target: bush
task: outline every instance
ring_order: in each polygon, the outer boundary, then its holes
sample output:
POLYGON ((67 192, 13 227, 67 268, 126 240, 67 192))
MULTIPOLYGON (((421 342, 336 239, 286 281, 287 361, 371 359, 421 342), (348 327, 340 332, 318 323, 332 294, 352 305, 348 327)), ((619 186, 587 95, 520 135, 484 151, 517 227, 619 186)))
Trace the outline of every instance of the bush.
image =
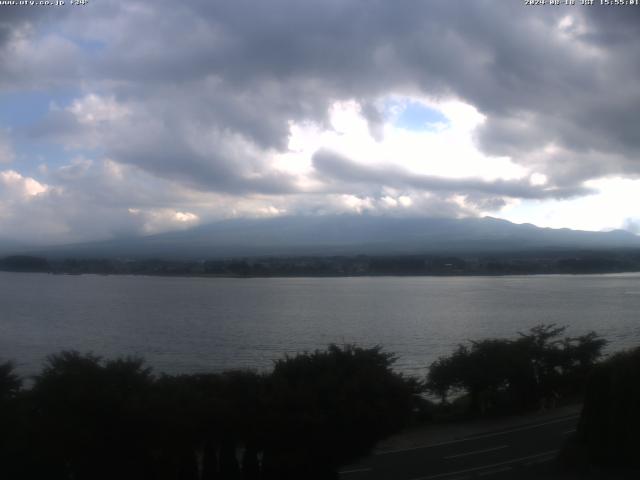
POLYGON ((417 383, 391 371, 394 357, 378 348, 340 347, 333 345, 326 350, 289 357, 277 362, 272 373, 265 375, 242 371, 155 377, 140 358, 127 358, 107 361, 91 354, 64 352, 49 357, 31 390, 23 390, 11 364, 0 364, 0 474, 1 478, 98 480, 114 478, 144 480, 193 480, 200 478, 227 480, 335 478, 338 465, 367 452, 378 440, 402 427, 411 414, 417 383))

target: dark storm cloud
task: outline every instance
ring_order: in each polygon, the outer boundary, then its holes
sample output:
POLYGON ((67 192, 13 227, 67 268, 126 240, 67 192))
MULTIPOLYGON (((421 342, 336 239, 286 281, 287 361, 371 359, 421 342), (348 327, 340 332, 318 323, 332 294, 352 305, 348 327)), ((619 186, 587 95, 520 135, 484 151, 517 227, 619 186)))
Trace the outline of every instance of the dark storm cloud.
MULTIPOLYGON (((416 92, 432 95, 454 95, 478 107, 489 118, 477 137, 486 151, 498 155, 512 155, 516 161, 529 165, 529 155, 550 142, 577 154, 592 150, 629 156, 627 168, 640 169, 635 159, 640 147, 636 116, 640 100, 632 81, 638 75, 636 50, 613 45, 622 38, 632 38, 637 28, 635 10, 627 15, 600 8, 527 9, 519 2, 462 2, 310 1, 279 0, 271 2, 240 1, 231 3, 192 2, 171 6, 180 22, 153 12, 129 18, 138 28, 125 28, 98 68, 116 78, 149 82, 148 88, 169 83, 195 89, 203 78, 214 79, 221 96, 211 91, 200 101, 220 115, 210 121, 242 133, 260 145, 282 149, 286 142, 288 121, 307 119, 323 121, 327 106, 334 100, 356 98, 364 104, 363 111, 376 133, 376 116, 370 101, 391 92, 416 92), (557 27, 563 15, 569 14, 586 24, 587 32, 564 40, 557 27), (504 128, 523 119, 527 119, 525 129, 504 128), (595 44, 600 53, 591 56, 582 51, 595 44), (176 26, 192 25, 177 32, 176 26), (160 38, 172 38, 172 42, 162 42, 160 38), (139 31, 148 33, 142 40, 139 31)), ((565 166, 564 182, 580 183, 579 155, 566 155, 562 161, 579 163, 565 166)), ((622 166, 615 164, 602 169, 611 173, 622 166)))
POLYGON ((531 185, 528 181, 516 180, 494 180, 490 181, 473 178, 460 178, 456 179, 427 175, 416 174, 394 166, 385 166, 373 167, 359 164, 329 151, 318 151, 313 158, 313 165, 322 178, 328 178, 341 182, 354 183, 366 185, 376 185, 427 191, 463 194, 467 193, 518 198, 538 199, 551 198, 561 199, 590 194, 592 190, 582 187, 554 188, 547 188, 531 185))
POLYGON ((593 29, 583 34, 584 38, 596 45, 601 46, 613 46, 620 47, 631 50, 630 46, 636 41, 640 32, 640 10, 635 6, 629 6, 625 8, 612 8, 611 6, 597 5, 592 8, 584 10, 585 17, 593 29))
MULTIPOLYGON (((548 175, 550 186, 545 189, 507 182, 488 184, 471 180, 449 185, 445 180, 405 178, 395 171, 395 181, 424 189, 487 191, 497 195, 527 198, 567 197, 588 192, 579 186, 587 179, 609 174, 640 172, 639 93, 634 81, 640 73, 639 53, 635 48, 620 48, 628 39, 637 38, 637 9, 622 10, 583 7, 527 8, 521 2, 453 1, 428 2, 372 0, 292 0, 213 2, 202 0, 183 2, 160 0, 152 4, 105 1, 77 15, 57 16, 49 14, 47 19, 70 38, 96 40, 105 47, 73 62, 68 52, 69 84, 77 80, 79 63, 83 82, 133 107, 136 120, 108 126, 97 136, 107 153, 116 160, 134 165, 158 175, 229 193, 279 193, 296 191, 292 179, 272 172, 264 157, 287 150, 290 121, 327 122, 327 108, 337 100, 357 99, 375 137, 380 139, 382 118, 374 103, 388 94, 422 95, 457 98, 476 106, 487 118, 477 133, 477 142, 486 153, 508 157, 548 175), (558 24, 565 15, 574 16, 574 26, 561 29, 558 24), (199 140, 185 142, 184 135, 195 135, 199 140), (544 149, 551 144, 555 149, 551 154, 544 149)), ((22 71, 45 79, 48 72, 33 67, 22 71)), ((379 182, 379 175, 360 175, 357 181, 379 182)))
POLYGON ((124 118, 85 123, 69 110, 55 110, 28 131, 35 138, 61 139, 64 143, 82 148, 103 150, 107 157, 116 159, 121 163, 135 166, 164 178, 177 181, 196 189, 206 191, 210 190, 236 194, 256 193, 271 194, 291 193, 295 191, 294 176, 264 168, 259 157, 246 146, 246 142, 241 138, 227 136, 222 132, 205 128, 192 118, 180 117, 163 118, 151 108, 124 114, 124 118))
POLYGON ((38 20, 42 17, 42 12, 32 8, 21 8, 5 6, 0 6, 0 47, 1 49, 15 31, 23 27, 26 22, 38 20))
POLYGON ((80 89, 89 79, 84 77, 86 69, 83 63, 87 58, 79 47, 68 37, 57 33, 56 25, 65 18, 70 9, 62 7, 14 6, 0 6, 0 95, 17 93, 23 95, 35 92, 55 94, 54 90, 67 92, 80 89))
POLYGON ((293 177, 285 173, 264 170, 253 173, 243 171, 238 167, 239 159, 224 152, 199 153, 194 151, 188 144, 174 142, 174 137, 152 144, 157 148, 149 149, 147 145, 139 145, 139 149, 129 146, 125 149, 114 148, 109 150, 121 162, 143 167, 161 177, 177 181, 192 188, 207 191, 214 191, 239 195, 251 193, 272 194, 294 193, 296 190, 293 177))

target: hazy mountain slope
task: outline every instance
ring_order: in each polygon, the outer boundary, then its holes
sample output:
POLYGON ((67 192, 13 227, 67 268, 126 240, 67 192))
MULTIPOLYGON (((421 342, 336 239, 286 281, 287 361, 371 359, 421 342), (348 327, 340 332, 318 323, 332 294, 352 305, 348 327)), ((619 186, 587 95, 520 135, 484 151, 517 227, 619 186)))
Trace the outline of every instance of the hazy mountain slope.
POLYGON ((279 255, 326 255, 493 252, 557 249, 599 249, 640 247, 640 238, 626 231, 602 232, 589 232, 564 229, 546 229, 527 224, 519 225, 489 217, 473 219, 395 218, 362 215, 358 216, 281 217, 266 219, 234 219, 197 227, 189 230, 143 237, 70 245, 42 249, 32 252, 50 256, 106 257, 212 258, 234 256, 279 255))
POLYGON ((20 253, 21 251, 28 250, 29 246, 22 244, 19 242, 9 239, 0 238, 0 256, 11 254, 20 253))

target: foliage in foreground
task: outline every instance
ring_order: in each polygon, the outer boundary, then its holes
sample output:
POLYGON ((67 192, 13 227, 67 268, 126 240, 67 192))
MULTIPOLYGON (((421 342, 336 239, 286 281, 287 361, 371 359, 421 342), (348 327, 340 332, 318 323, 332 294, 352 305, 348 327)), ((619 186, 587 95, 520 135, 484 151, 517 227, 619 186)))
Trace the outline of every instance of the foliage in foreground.
MULTIPOLYGON (((138 480, 255 479, 335 479, 337 467, 367 453, 379 440, 401 429, 425 402, 416 397, 422 385, 391 370, 395 357, 379 348, 330 345, 327 349, 280 359, 269 374, 242 371, 157 377, 138 357, 107 360, 88 354, 64 352, 51 356, 29 390, 24 388, 11 363, 0 364, 0 478, 22 479, 134 479, 138 480)), ((446 404, 450 394, 462 392, 470 404, 467 414, 504 413, 544 407, 550 400, 581 393, 587 378, 600 357, 605 341, 593 333, 577 337, 562 337, 565 329, 543 324, 514 339, 488 339, 460 346, 449 356, 432 363, 426 387, 446 404)), ((640 404, 640 353, 618 355, 596 369, 589 383, 585 413, 580 429, 582 442, 606 460, 618 454, 634 459, 632 447, 615 439, 630 438, 640 425, 634 405, 640 404), (634 389, 629 399, 621 393, 631 385, 634 389), (617 422, 618 430, 611 430, 610 423, 617 422), (604 450, 597 442, 609 442, 604 450)))
POLYGON ((444 405, 451 393, 461 393, 467 396, 469 401, 469 413, 475 415, 493 412, 522 411, 550 406, 563 397, 581 393, 589 373, 601 356, 606 341, 593 332, 577 337, 561 337, 566 328, 553 325, 538 325, 516 339, 491 339, 470 342, 470 345, 461 345, 449 356, 440 358, 430 366, 427 382, 427 390, 440 397, 444 405))
POLYGON ((340 347, 333 345, 326 350, 302 354, 277 361, 272 373, 263 375, 245 371, 155 377, 140 359, 130 358, 105 361, 93 355, 67 351, 50 357, 31 389, 23 391, 10 363, 0 365, 0 477, 19 479, 156 479, 160 480, 231 479, 313 479, 336 478, 336 467, 367 452, 377 441, 402 427, 411 413, 417 384, 392 371, 393 356, 377 348, 340 347))
POLYGON ((640 475, 640 347, 623 352, 617 353, 596 367, 589 378, 585 394, 583 409, 576 434, 563 453, 564 461, 574 467, 585 468, 590 467, 603 468, 632 469, 636 474, 635 479, 640 475))

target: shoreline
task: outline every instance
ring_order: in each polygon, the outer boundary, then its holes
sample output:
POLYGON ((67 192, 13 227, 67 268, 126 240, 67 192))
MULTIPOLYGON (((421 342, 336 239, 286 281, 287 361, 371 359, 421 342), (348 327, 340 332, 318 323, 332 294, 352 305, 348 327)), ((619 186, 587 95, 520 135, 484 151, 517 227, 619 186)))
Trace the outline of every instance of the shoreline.
POLYGON ((146 272, 142 273, 128 272, 113 272, 109 273, 97 272, 76 272, 0 270, 0 273, 35 274, 43 274, 57 276, 115 276, 183 278, 224 279, 247 279, 312 278, 419 278, 423 277, 434 278, 457 278, 480 277, 488 278, 515 277, 523 277, 562 276, 566 277, 577 276, 633 275, 640 274, 640 270, 605 271, 601 272, 542 272, 486 273, 428 273, 422 274, 418 273, 396 274, 375 273, 355 274, 292 274, 250 275, 216 274, 179 273, 160 273, 146 272))

